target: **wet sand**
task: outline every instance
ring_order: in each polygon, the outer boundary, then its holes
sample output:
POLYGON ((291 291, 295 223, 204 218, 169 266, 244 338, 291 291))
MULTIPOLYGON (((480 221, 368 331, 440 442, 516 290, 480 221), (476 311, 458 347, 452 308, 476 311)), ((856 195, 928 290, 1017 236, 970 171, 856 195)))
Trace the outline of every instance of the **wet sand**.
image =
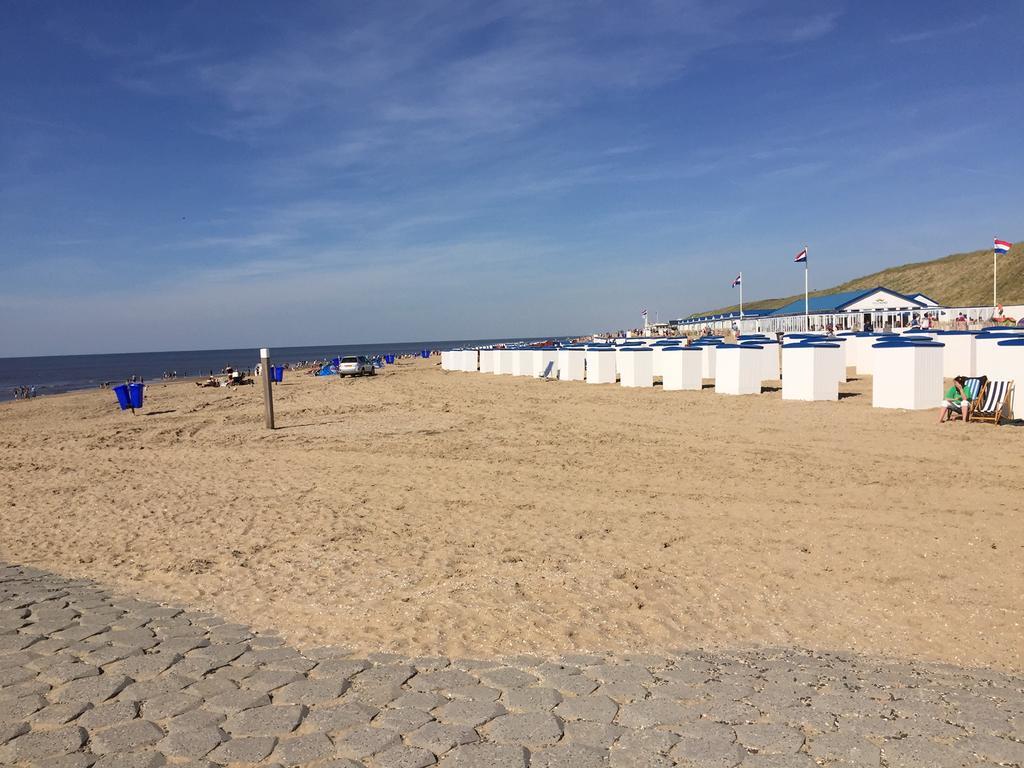
POLYGON ((341 644, 358 651, 476 655, 518 652, 633 651, 790 645, 1022 669, 1024 525, 1020 428, 935 423, 937 414, 872 410, 869 378, 840 387, 848 396, 838 403, 784 403, 777 391, 751 397, 636 389, 440 371, 436 359, 395 365, 376 377, 346 381, 289 374, 276 392, 279 431, 265 431, 260 388, 200 389, 188 382, 154 383, 140 415, 117 412, 112 392, 99 390, 0 405, 0 560, 98 580, 139 595, 207 608, 259 628, 276 628, 298 645, 341 644))

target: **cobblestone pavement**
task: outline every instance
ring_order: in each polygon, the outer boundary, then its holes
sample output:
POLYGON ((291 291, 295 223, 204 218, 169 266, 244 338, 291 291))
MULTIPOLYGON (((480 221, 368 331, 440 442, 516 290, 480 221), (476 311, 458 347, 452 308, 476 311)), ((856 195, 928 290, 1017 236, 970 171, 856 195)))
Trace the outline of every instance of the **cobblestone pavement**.
POLYGON ((300 652, 273 635, 259 634, 208 614, 116 596, 88 581, 72 581, 31 569, 0 564, 0 764, 51 768, 258 765, 388 768, 419 768, 436 764, 448 768, 658 768, 665 766, 772 768, 812 766, 1024 766, 1024 679, 998 672, 782 648, 734 653, 683 651, 669 655, 523 657, 477 660, 373 654, 363 660, 335 647, 300 652))

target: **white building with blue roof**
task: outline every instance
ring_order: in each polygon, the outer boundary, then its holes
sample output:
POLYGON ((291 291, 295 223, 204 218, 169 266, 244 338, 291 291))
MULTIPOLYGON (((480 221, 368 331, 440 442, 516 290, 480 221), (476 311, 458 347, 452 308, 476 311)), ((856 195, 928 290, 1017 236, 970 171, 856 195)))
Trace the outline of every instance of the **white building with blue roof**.
POLYGON ((869 321, 874 329, 908 327, 920 323, 926 315, 937 321, 949 310, 923 293, 904 294, 882 286, 870 289, 840 292, 810 298, 806 306, 803 297, 777 309, 760 309, 737 311, 715 314, 700 314, 674 321, 673 325, 681 332, 698 332, 706 327, 716 330, 725 330, 737 325, 742 332, 761 332, 766 333, 825 330, 831 326, 836 330, 862 330, 869 321))

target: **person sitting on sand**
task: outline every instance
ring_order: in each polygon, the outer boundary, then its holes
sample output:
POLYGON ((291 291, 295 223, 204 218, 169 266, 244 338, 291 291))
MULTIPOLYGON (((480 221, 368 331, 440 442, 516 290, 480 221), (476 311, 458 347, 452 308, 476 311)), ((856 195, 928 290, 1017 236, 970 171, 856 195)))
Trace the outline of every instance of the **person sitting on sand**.
POLYGON ((955 412, 959 411, 962 415, 965 422, 969 421, 970 398, 965 394, 964 385, 966 380, 964 376, 956 376, 953 381, 953 385, 946 392, 940 412, 939 423, 942 423, 951 417, 951 412, 955 412))

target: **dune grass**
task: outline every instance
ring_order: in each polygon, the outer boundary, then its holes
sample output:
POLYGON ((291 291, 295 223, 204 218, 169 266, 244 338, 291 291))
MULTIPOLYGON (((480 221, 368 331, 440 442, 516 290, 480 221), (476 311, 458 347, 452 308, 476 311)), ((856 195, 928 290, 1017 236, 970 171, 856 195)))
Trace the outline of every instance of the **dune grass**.
MULTIPOLYGON (((953 254, 934 260, 901 265, 860 277, 830 288, 811 292, 812 296, 883 286, 903 293, 922 292, 944 306, 988 306, 992 299, 992 249, 953 254)), ((999 302, 1005 305, 1024 304, 1024 243, 1016 243, 1008 253, 999 257, 999 302)), ((803 293, 792 296, 744 302, 744 310, 778 308, 803 297, 803 293)), ((737 310, 739 304, 724 308, 698 312, 691 316, 722 313, 737 310)))

